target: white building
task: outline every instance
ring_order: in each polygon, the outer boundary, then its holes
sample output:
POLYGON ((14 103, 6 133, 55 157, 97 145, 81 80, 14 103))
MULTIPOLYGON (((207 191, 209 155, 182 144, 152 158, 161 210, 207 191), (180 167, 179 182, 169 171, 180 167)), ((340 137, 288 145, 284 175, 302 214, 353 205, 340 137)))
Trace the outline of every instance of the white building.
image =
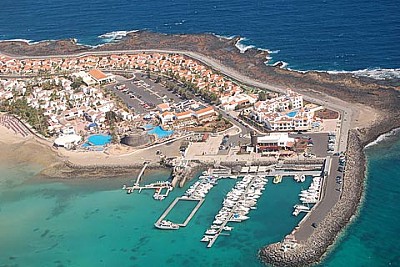
POLYGON ((294 138, 289 137, 287 133, 271 133, 271 134, 263 136, 252 136, 251 140, 252 146, 253 147, 255 148, 256 152, 279 151, 277 150, 284 149, 289 149, 293 147, 295 142, 294 138))

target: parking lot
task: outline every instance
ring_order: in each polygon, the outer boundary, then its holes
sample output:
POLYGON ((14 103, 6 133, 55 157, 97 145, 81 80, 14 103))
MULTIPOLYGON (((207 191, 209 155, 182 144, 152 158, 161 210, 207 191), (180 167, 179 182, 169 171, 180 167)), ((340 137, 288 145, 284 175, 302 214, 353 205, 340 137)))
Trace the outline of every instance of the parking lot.
POLYGON ((295 137, 306 139, 311 138, 312 142, 312 146, 308 147, 310 148, 310 153, 315 155, 318 157, 326 157, 328 154, 328 150, 327 152, 328 146, 328 134, 326 133, 304 133, 300 134, 291 134, 288 136, 292 137, 297 138, 295 137))
POLYGON ((150 79, 139 73, 140 74, 136 74, 136 79, 131 79, 129 80, 117 75, 117 84, 109 85, 108 88, 113 91, 131 108, 135 110, 136 114, 146 113, 148 111, 155 108, 155 106, 171 99, 175 102, 183 101, 178 96, 168 90, 160 84, 155 82, 150 79))

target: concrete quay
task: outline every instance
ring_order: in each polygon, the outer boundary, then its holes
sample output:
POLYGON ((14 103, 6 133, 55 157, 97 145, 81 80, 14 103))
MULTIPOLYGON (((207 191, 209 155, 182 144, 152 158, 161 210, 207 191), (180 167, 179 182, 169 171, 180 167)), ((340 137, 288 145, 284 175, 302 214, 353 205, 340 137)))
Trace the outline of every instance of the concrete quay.
MULTIPOLYGON (((262 261, 273 266, 304 266, 313 264, 319 261, 334 242, 339 232, 345 227, 357 210, 362 194, 364 185, 365 163, 365 157, 363 153, 363 146, 356 130, 351 130, 349 133, 347 153, 347 164, 342 194, 340 198, 326 216, 319 214, 322 218, 320 222, 308 237, 303 240, 296 240, 296 231, 301 231, 306 225, 302 224, 298 227, 288 236, 283 241, 266 246, 259 251, 259 256, 262 261)), ((312 213, 319 215, 318 210, 312 213)))

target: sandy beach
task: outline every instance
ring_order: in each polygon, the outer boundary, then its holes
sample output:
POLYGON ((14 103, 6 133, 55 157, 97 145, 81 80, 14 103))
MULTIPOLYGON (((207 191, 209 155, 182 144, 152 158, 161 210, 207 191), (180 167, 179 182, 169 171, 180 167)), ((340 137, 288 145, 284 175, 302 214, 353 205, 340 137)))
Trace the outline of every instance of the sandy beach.
POLYGON ((52 151, 51 147, 38 142, 36 138, 32 135, 25 138, 12 132, 12 131, 3 126, 0 125, 0 133, 1 137, 0 142, 0 161, 5 164, 14 163, 21 163, 28 162, 41 165, 45 168, 55 163, 60 162, 61 158, 57 154, 52 151))

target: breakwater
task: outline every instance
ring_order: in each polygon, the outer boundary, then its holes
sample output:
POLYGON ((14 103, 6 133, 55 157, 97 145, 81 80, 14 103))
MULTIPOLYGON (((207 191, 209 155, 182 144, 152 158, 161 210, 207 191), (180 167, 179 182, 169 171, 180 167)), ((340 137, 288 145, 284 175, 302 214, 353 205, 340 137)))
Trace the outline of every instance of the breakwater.
POLYGON ((342 195, 340 199, 324 219, 318 225, 308 239, 299 242, 288 248, 288 244, 292 244, 291 241, 286 240, 266 246, 259 251, 259 255, 261 260, 266 263, 275 266, 306 266, 318 262, 325 253, 329 246, 333 244, 338 234, 348 223, 356 212, 363 193, 365 169, 366 160, 363 150, 363 143, 359 135, 358 130, 350 130, 347 148, 347 164, 342 195))
MULTIPOLYGON (((75 164, 67 160, 68 161, 59 162, 52 165, 45 169, 40 172, 39 176, 49 178, 90 178, 113 177, 131 175, 137 174, 143 167, 143 162, 139 162, 130 164, 120 165, 115 164, 111 165, 96 164, 88 165, 83 165, 75 164)), ((170 168, 163 166, 158 163, 151 163, 146 167, 150 170, 156 171, 157 170, 170 170, 170 168)))

